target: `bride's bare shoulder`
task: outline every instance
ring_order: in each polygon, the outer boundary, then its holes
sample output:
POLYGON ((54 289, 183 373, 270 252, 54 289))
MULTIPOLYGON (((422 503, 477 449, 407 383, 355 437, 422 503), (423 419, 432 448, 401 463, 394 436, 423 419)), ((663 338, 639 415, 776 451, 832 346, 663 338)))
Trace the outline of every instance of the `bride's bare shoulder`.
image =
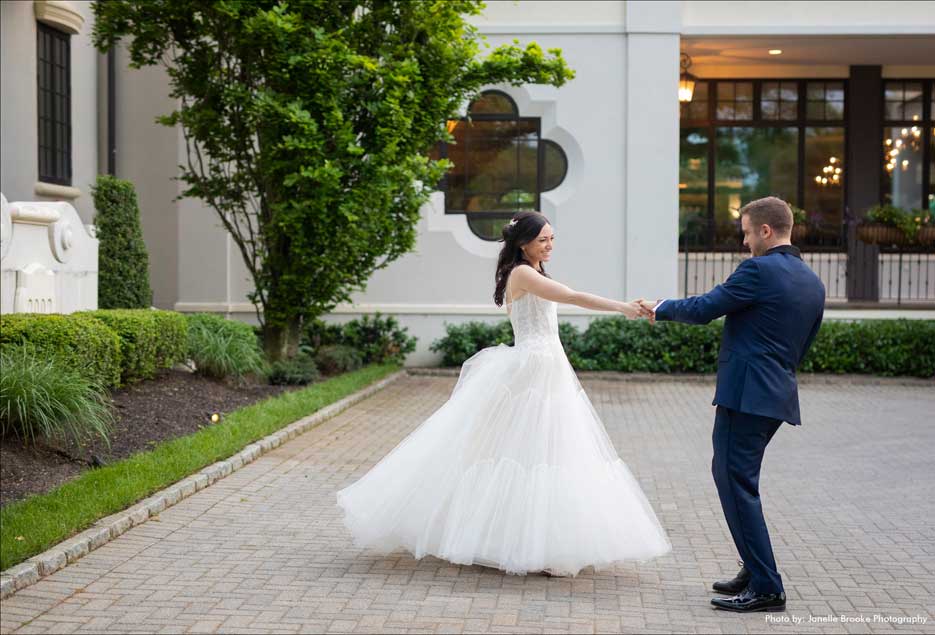
POLYGON ((532 266, 526 263, 522 263, 515 266, 511 272, 511 277, 512 277, 518 280, 529 279, 539 275, 532 266))

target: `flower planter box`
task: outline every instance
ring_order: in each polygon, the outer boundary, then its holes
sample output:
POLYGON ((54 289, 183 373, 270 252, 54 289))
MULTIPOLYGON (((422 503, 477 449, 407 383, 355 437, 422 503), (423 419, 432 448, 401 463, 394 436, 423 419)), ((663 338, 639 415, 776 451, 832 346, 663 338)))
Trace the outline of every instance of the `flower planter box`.
POLYGON ((875 223, 864 223, 857 226, 857 238, 866 244, 892 245, 904 245, 909 243, 907 236, 899 229, 892 226, 875 223))
POLYGON ((794 224, 792 230, 791 235, 791 239, 793 243, 798 243, 804 241, 808 234, 808 226, 806 225, 794 224))
POLYGON ((927 246, 935 245, 935 226, 930 227, 921 227, 918 232, 917 237, 917 241, 920 245, 927 246))

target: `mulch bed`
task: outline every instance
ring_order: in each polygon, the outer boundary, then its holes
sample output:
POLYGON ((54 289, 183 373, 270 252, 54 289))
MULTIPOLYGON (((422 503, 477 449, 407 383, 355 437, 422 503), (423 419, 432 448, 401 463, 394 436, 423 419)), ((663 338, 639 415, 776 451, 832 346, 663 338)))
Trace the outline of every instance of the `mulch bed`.
POLYGON ((155 378, 113 391, 111 395, 115 420, 109 449, 100 439, 92 443, 79 444, 75 442, 45 443, 27 446, 17 438, 0 438, 0 506, 36 493, 46 492, 76 477, 93 466, 110 463, 151 448, 162 441, 190 434, 209 424, 212 413, 224 414, 287 391, 301 389, 305 386, 275 386, 254 381, 239 384, 235 381, 210 379, 176 368, 161 371, 155 378))

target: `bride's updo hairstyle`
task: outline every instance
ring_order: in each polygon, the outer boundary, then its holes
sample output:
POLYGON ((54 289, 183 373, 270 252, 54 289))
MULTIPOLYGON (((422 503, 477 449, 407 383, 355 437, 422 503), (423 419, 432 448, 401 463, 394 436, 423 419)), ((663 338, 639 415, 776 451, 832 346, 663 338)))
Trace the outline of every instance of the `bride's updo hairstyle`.
MULTIPOLYGON (((549 221, 546 216, 539 212, 533 211, 524 211, 516 214, 511 221, 503 226, 501 240, 504 244, 499 254, 495 277, 495 289, 494 296, 495 304, 499 307, 503 305, 506 283, 513 268, 521 264, 531 264, 526 259, 520 248, 537 238, 542 229, 549 221)), ((544 267, 541 262, 539 272, 545 276, 544 267)))

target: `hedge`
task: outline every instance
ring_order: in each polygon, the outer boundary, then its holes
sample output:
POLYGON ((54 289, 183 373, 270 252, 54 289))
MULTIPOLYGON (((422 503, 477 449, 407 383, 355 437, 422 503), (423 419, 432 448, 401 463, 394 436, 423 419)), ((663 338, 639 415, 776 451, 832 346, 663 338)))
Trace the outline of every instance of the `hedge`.
POLYGON ((103 309, 65 314, 7 314, 0 316, 0 344, 32 343, 41 354, 59 357, 64 365, 105 386, 114 387, 152 377, 156 369, 169 367, 186 359, 188 350, 188 323, 184 315, 169 311, 146 309, 103 309))
MULTIPOLYGON (((619 316, 594 319, 583 333, 568 322, 560 324, 560 336, 570 362, 576 369, 630 372, 687 373, 716 373, 723 319, 701 326, 662 322, 652 325, 643 320, 631 321, 619 316)), ((873 374, 891 376, 935 377, 935 320, 899 320, 825 321, 800 368, 804 372, 873 374)), ((482 348, 502 343, 513 344, 509 321, 493 324, 474 322, 446 326, 446 336, 434 342, 430 349, 443 354, 443 365, 459 365, 482 348)))
POLYGON ((59 357, 65 366, 76 370, 86 377, 106 386, 116 386, 120 385, 122 355, 120 338, 113 330, 99 320, 88 315, 77 315, 17 313, 0 315, 0 345, 30 343, 42 354, 59 357))

